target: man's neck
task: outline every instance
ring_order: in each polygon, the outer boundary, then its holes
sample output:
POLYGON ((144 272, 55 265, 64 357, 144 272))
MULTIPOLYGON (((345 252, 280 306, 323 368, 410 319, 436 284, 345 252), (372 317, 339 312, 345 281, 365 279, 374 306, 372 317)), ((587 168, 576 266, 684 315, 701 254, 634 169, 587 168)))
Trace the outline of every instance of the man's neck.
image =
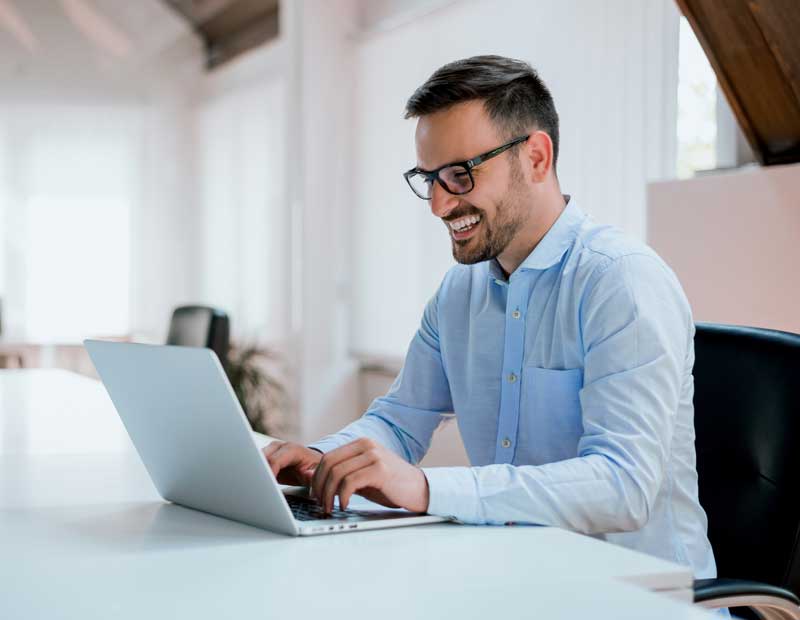
POLYGON ((536 207, 536 212, 512 240, 504 251, 497 257, 497 261, 506 278, 507 279, 534 250, 562 213, 567 203, 564 196, 560 192, 545 203, 536 207))

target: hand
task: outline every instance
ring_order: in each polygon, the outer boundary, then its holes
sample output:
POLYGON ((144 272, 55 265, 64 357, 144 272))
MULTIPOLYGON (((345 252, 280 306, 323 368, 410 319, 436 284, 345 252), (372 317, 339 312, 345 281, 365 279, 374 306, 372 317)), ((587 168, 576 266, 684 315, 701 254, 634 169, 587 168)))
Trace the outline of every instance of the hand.
POLYGON ((429 500, 429 492, 427 480, 421 469, 408 463, 392 452, 370 439, 362 438, 326 453, 316 467, 311 484, 311 492, 327 512, 332 512, 334 497, 338 495, 341 509, 346 509, 352 495, 357 492, 371 501, 393 508, 405 508, 414 512, 427 512, 429 500))
POLYGON ((323 455, 319 452, 298 444, 278 441, 273 441, 262 450, 278 482, 282 484, 297 486, 310 486, 312 476, 323 455))

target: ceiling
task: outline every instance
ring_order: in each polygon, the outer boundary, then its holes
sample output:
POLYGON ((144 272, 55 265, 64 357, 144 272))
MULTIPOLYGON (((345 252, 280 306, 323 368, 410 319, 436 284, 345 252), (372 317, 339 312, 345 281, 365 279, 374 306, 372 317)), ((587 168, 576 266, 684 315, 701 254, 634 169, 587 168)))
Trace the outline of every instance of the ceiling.
POLYGON ((800 163, 800 35, 800 12, 797 0, 676 0, 691 25, 715 72, 719 83, 754 153, 763 165, 800 163))
POLYGON ((53 96, 81 99, 94 99, 99 96, 139 97, 141 81, 151 78, 169 80, 173 74, 165 69, 165 63, 185 57, 192 67, 198 66, 203 54, 203 43, 185 21, 160 0, 137 0, 133 2, 121 0, 0 0, 0 82, 3 86, 3 104, 13 100, 28 101, 32 99, 44 101, 53 96))
POLYGON ((138 0, 134 2, 121 2, 117 0, 0 0, 0 62, 12 59, 29 59, 41 62, 50 57, 82 59, 90 63, 93 56, 106 56, 122 63, 144 62, 162 52, 191 31, 189 26, 158 0, 138 0))
POLYGON ((277 37, 279 32, 279 0, 163 0, 166 4, 188 21, 205 43, 207 67, 214 68, 246 51, 277 37))

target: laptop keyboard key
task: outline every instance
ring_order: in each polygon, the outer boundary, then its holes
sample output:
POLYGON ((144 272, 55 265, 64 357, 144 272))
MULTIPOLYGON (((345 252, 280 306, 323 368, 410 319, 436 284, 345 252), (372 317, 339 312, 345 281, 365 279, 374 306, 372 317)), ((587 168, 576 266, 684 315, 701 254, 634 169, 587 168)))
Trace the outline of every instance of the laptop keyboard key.
POLYGON ((286 495, 286 498, 294 517, 301 520, 339 519, 357 517, 361 515, 353 511, 335 509, 329 514, 324 512, 322 508, 316 501, 302 497, 290 495, 286 495))

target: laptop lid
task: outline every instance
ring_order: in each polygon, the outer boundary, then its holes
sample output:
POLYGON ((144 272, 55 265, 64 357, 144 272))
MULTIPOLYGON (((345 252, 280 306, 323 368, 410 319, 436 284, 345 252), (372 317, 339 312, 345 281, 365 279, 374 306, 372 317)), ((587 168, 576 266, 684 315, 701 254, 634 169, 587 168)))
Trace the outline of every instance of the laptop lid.
POLYGON ((259 527, 291 535, 298 535, 298 526, 266 461, 256 444, 246 417, 215 353, 208 348, 85 340, 84 344, 157 490, 162 497, 175 503, 259 527))

